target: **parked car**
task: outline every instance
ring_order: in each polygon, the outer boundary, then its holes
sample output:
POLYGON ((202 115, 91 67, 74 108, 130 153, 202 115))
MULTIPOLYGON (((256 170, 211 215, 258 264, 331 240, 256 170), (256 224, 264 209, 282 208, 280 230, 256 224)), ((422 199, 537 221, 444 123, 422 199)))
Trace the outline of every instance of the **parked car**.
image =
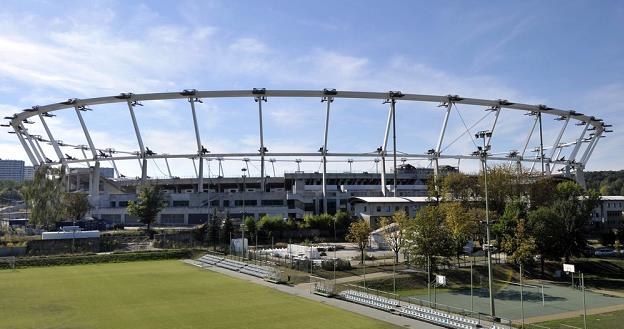
POLYGON ((595 255, 595 248, 591 246, 586 246, 583 250, 582 252, 585 257, 590 257, 595 255))
POLYGON ((618 255, 618 252, 615 250, 611 248, 605 247, 600 247, 602 248, 597 248, 594 253, 595 256, 600 257, 614 257, 618 255))

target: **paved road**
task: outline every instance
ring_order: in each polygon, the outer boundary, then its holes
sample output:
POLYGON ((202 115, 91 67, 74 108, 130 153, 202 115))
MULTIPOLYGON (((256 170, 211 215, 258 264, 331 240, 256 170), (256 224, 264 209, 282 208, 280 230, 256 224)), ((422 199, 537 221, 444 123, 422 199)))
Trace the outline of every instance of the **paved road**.
MULTIPOLYGON (((213 266, 203 268, 209 270, 272 288, 285 293, 298 296, 326 304, 359 314, 406 328, 431 329, 444 328, 428 323, 415 320, 372 308, 349 302, 334 298, 328 298, 309 293, 307 289, 302 289, 298 287, 279 284, 274 284, 248 275, 213 266)), ((184 261, 189 264, 193 264, 193 261, 184 261)))

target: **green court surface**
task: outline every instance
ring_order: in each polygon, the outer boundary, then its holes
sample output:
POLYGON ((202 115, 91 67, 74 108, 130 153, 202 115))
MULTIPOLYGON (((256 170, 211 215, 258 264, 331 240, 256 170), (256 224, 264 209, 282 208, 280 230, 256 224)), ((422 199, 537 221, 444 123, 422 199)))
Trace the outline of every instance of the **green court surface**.
MULTIPOLYGON (((572 288, 571 285, 544 285, 542 300, 542 293, 541 284, 533 282, 524 287, 523 294, 524 314, 525 318, 575 311, 582 315, 583 297, 581 290, 572 288)), ((495 300, 496 316, 519 321, 522 317, 522 310, 520 298, 520 285, 507 285, 496 292, 494 296, 495 300)), ((439 292, 435 295, 435 299, 439 303, 469 310, 471 309, 471 297, 469 288, 439 292)), ((624 299, 586 291, 585 300, 587 309, 624 304, 624 299)), ((487 289, 481 289, 475 288, 473 292, 473 305, 474 311, 489 314, 489 295, 487 289)), ((427 294, 414 296, 423 300, 428 300, 427 294)))
POLYGON ((178 261, 152 261, 125 263, 50 267, 0 271, 0 328, 42 328, 69 329, 130 328, 134 329, 183 328, 298 328, 398 328, 388 324, 313 301, 279 292, 273 289, 191 266, 178 261))

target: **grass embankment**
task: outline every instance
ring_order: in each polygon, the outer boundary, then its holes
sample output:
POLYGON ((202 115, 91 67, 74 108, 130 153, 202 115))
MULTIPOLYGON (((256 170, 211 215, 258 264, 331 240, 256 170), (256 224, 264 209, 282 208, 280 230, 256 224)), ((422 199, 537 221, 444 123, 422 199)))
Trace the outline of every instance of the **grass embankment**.
POLYGON ((32 268, 0 271, 1 311, 0 328, 83 328, 90 329, 121 328, 145 329, 176 328, 226 328, 230 329, 247 328, 397 328, 391 325, 316 302, 279 292, 273 289, 190 266, 179 261, 158 261, 32 268))

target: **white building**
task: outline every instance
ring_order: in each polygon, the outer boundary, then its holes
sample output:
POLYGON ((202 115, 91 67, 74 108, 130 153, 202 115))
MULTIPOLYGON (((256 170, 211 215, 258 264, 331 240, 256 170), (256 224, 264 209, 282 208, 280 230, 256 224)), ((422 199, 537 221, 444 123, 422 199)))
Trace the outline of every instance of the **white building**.
POLYGON ((593 210, 591 219, 593 226, 597 228, 618 229, 624 229, 624 196, 602 196, 600 199, 600 205, 593 210))
POLYGON ((349 201, 351 208, 350 210, 353 215, 366 221, 375 230, 378 226, 379 220, 383 217, 389 217, 399 210, 404 210, 409 217, 415 216, 419 209, 435 201, 429 197, 421 196, 417 197, 352 197, 349 201))

